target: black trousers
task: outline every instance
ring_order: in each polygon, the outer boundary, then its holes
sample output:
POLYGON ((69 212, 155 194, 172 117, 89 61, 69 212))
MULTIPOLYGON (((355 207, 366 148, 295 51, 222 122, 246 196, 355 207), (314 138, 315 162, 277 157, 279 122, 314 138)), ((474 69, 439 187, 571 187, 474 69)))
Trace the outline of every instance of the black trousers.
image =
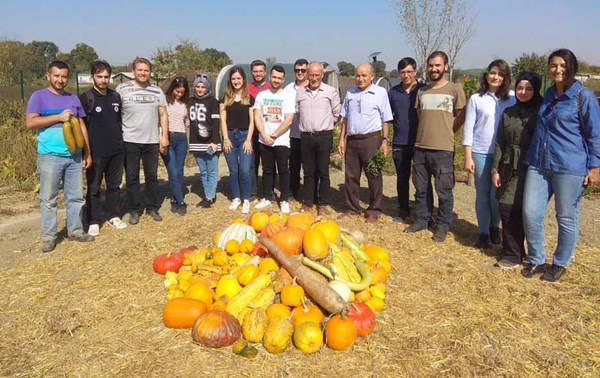
POLYGON ((499 203, 499 210, 502 226, 502 258, 509 260, 516 263, 522 263, 527 257, 525 249, 525 237, 523 223, 522 210, 522 206, 499 203))
POLYGON ((435 178, 435 189, 439 199, 438 212, 436 222, 437 226, 449 229, 453 219, 453 188, 455 183, 454 172, 454 152, 450 151, 421 149, 422 148, 415 148, 413 160, 412 176, 413 184, 415 187, 415 205, 416 221, 427 223, 432 219, 432 213, 431 208, 428 208, 428 192, 431 185, 431 178, 435 178))
POLYGON ((119 194, 119 187, 122 181, 123 165, 125 156, 125 152, 106 157, 92 156, 92 165, 86 172, 87 186, 86 203, 87 209, 86 211, 88 224, 97 224, 101 221, 102 207, 100 192, 101 185, 104 177, 106 183, 105 200, 105 208, 108 214, 108 219, 119 216, 119 204, 118 200, 119 194))
POLYGON ((301 146, 302 164, 304 172, 304 185, 302 197, 303 201, 307 206, 312 206, 316 201, 321 205, 327 204, 331 201, 330 194, 331 190, 329 168, 330 155, 333 147, 333 133, 329 134, 313 135, 302 132, 300 140, 301 146))
POLYGON ((279 174, 280 197, 280 201, 288 201, 289 197, 290 189, 289 161, 290 149, 285 146, 277 146, 271 147, 260 143, 259 146, 263 169, 263 196, 270 200, 274 199, 274 194, 273 192, 276 172, 279 174))
POLYGON ((157 172, 158 166, 159 144, 142 144, 125 142, 125 146, 126 154, 125 158, 126 166, 126 179, 127 197, 129 202, 130 212, 139 212, 143 211, 145 206, 146 211, 158 211, 158 183, 157 172), (142 161, 145 179, 144 182, 145 186, 144 191, 144 203, 142 206, 142 201, 139 172, 140 172, 140 163, 142 161))
POLYGON ((375 135, 365 138, 357 139, 352 136, 347 137, 344 159, 345 173, 345 197, 347 209, 355 213, 361 213, 361 208, 359 203, 360 197, 360 182, 361 172, 364 171, 367 179, 369 191, 369 205, 366 211, 366 215, 378 218, 381 211, 382 200, 383 180, 381 174, 375 175, 367 172, 368 161, 374 156, 381 145, 382 139, 380 135, 375 135))
POLYGON ((299 199, 300 185, 300 172, 302 167, 301 146, 301 138, 294 138, 290 137, 290 157, 289 161, 290 177, 290 190, 292 195, 295 199, 299 199))

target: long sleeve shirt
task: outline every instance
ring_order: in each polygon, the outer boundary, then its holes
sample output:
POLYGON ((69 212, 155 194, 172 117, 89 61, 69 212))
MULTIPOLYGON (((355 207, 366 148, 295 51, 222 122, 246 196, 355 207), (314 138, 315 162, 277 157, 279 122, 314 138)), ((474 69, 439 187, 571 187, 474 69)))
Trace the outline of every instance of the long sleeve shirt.
POLYGON ((314 91, 307 86, 298 88, 296 98, 296 108, 299 125, 300 132, 318 132, 322 131, 333 130, 334 124, 339 116, 341 107, 340 97, 336 89, 326 84, 323 83, 314 91))

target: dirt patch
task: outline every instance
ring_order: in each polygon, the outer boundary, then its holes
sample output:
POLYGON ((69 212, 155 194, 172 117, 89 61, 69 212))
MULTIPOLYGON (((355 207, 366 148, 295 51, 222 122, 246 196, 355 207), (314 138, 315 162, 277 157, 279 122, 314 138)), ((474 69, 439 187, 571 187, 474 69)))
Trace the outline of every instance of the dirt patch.
MULTIPOLYGON (((501 271, 493 268, 497 249, 485 254, 473 248, 477 235, 474 207, 474 189, 457 183, 455 207, 456 218, 447 242, 434 244, 428 231, 412 235, 402 233, 404 227, 391 221, 396 212, 395 176, 384 178, 384 213, 379 223, 367 225, 361 217, 338 219, 342 226, 364 230, 368 242, 382 244, 391 251, 393 270, 388 283, 387 308, 380 314, 375 332, 346 352, 334 352, 325 348, 312 356, 291 348, 282 355, 271 355, 260 347, 257 359, 247 360, 234 355, 229 348, 214 350, 193 344, 188 331, 168 329, 163 326, 161 315, 165 294, 161 277, 152 271, 151 261, 158 253, 190 245, 208 245, 213 235, 241 213, 228 212, 228 184, 224 177, 219 183, 217 204, 211 209, 196 209, 201 193, 197 168, 187 169, 189 214, 183 217, 168 213, 168 198, 163 204, 164 221, 159 224, 143 216, 139 224, 120 231, 104 226, 95 243, 85 244, 63 241, 53 253, 39 253, 39 226, 34 223, 20 231, 1 232, 0 261, 10 258, 12 262, 0 269, 0 339, 0 375, 149 376, 273 377, 332 376, 388 377, 411 376, 600 376, 600 251, 598 247, 598 202, 585 200, 581 212, 581 237, 573 263, 564 279, 556 285, 522 278, 518 271, 501 271)), ((343 173, 333 170, 332 181, 335 195, 334 210, 343 211, 343 173)), ((550 252, 557 241, 555 221, 550 210, 547 217, 547 247, 550 252)), ((168 188, 162 171, 161 194, 167 196, 168 188)), ((11 217, 4 218, 11 223, 28 222, 11 217)), ((366 201, 368 192, 363 188, 360 196, 366 201)), ((228 172, 221 158, 220 172, 228 172)))

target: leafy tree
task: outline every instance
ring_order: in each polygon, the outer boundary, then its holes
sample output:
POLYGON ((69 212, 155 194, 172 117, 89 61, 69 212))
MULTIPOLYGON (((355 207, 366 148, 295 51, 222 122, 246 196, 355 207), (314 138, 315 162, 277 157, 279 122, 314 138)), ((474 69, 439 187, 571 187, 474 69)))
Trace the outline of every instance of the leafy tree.
POLYGON ((591 65, 584 61, 578 59, 578 65, 579 67, 578 72, 583 73, 595 74, 599 74, 600 72, 600 66, 597 66, 591 65))
POLYGON ((213 48, 209 48, 202 50, 200 58, 201 57, 202 65, 207 72, 217 73, 225 66, 232 63, 232 62, 227 53, 218 50, 213 48))
POLYGON ((45 72, 49 63, 55 60, 59 50, 58 46, 54 42, 46 41, 32 41, 25 46, 31 51, 33 56, 33 60, 31 69, 33 74, 37 76, 42 76, 45 72))
POLYGON ((231 63, 229 56, 224 52, 211 48, 205 49, 201 49, 197 42, 187 39, 183 39, 175 48, 168 47, 164 48, 158 48, 151 58, 154 64, 153 70, 159 75, 167 77, 171 77, 177 74, 191 74, 203 71, 213 73, 218 73, 223 66, 231 63))
POLYGON ((547 55, 539 55, 535 53, 524 53, 519 57, 517 58, 511 67, 512 73, 515 76, 524 71, 532 71, 538 73, 542 77, 546 75, 547 69, 547 55))
POLYGON ((353 64, 343 61, 341 61, 337 63, 338 70, 341 77, 342 76, 351 77, 355 75, 355 67, 353 64))
POLYGON ((272 56, 271 57, 267 57, 265 60, 265 62, 267 66, 271 66, 273 65, 277 62, 276 57, 272 56))
POLYGON ((391 78, 396 78, 398 77, 398 73, 397 69, 392 69, 388 74, 387 76, 391 78))
POLYGON ((70 53, 69 52, 71 67, 70 65, 71 70, 85 71, 89 70, 90 64, 94 60, 98 59, 98 55, 92 47, 84 43, 77 43, 70 53))
POLYGON ((32 69, 35 65, 35 58, 29 49, 21 42, 14 40, 4 39, 6 40, 0 40, 0 85, 12 85, 19 82, 19 70, 23 70, 24 76, 28 79, 42 77, 32 75, 32 69))

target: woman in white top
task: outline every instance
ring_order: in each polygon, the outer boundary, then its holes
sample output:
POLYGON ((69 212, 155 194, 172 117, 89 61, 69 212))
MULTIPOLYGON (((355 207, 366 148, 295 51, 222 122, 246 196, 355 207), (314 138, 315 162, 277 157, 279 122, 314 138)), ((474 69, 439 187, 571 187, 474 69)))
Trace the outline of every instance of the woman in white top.
POLYGON ((167 168, 170 190, 171 190, 171 212, 183 215, 187 212, 187 206, 184 200, 183 186, 184 184, 184 164, 188 146, 186 130, 189 126, 189 118, 188 114, 189 100, 189 85, 186 77, 175 77, 166 91, 165 95, 167 102, 167 110, 169 121, 169 146, 166 156, 163 156, 165 165, 167 168))
POLYGON ((515 104, 514 93, 510 90, 511 80, 510 66, 503 60, 494 60, 489 65, 487 69, 482 75, 478 92, 471 96, 467 105, 465 122, 462 141, 465 152, 465 170, 474 174, 476 191, 476 213, 479 231, 479 237, 476 247, 482 249, 490 248, 490 242, 494 244, 501 244, 501 238, 499 228, 500 218, 496 196, 496 189, 491 183, 491 168, 495 147, 495 141, 501 114, 506 108, 515 104))

